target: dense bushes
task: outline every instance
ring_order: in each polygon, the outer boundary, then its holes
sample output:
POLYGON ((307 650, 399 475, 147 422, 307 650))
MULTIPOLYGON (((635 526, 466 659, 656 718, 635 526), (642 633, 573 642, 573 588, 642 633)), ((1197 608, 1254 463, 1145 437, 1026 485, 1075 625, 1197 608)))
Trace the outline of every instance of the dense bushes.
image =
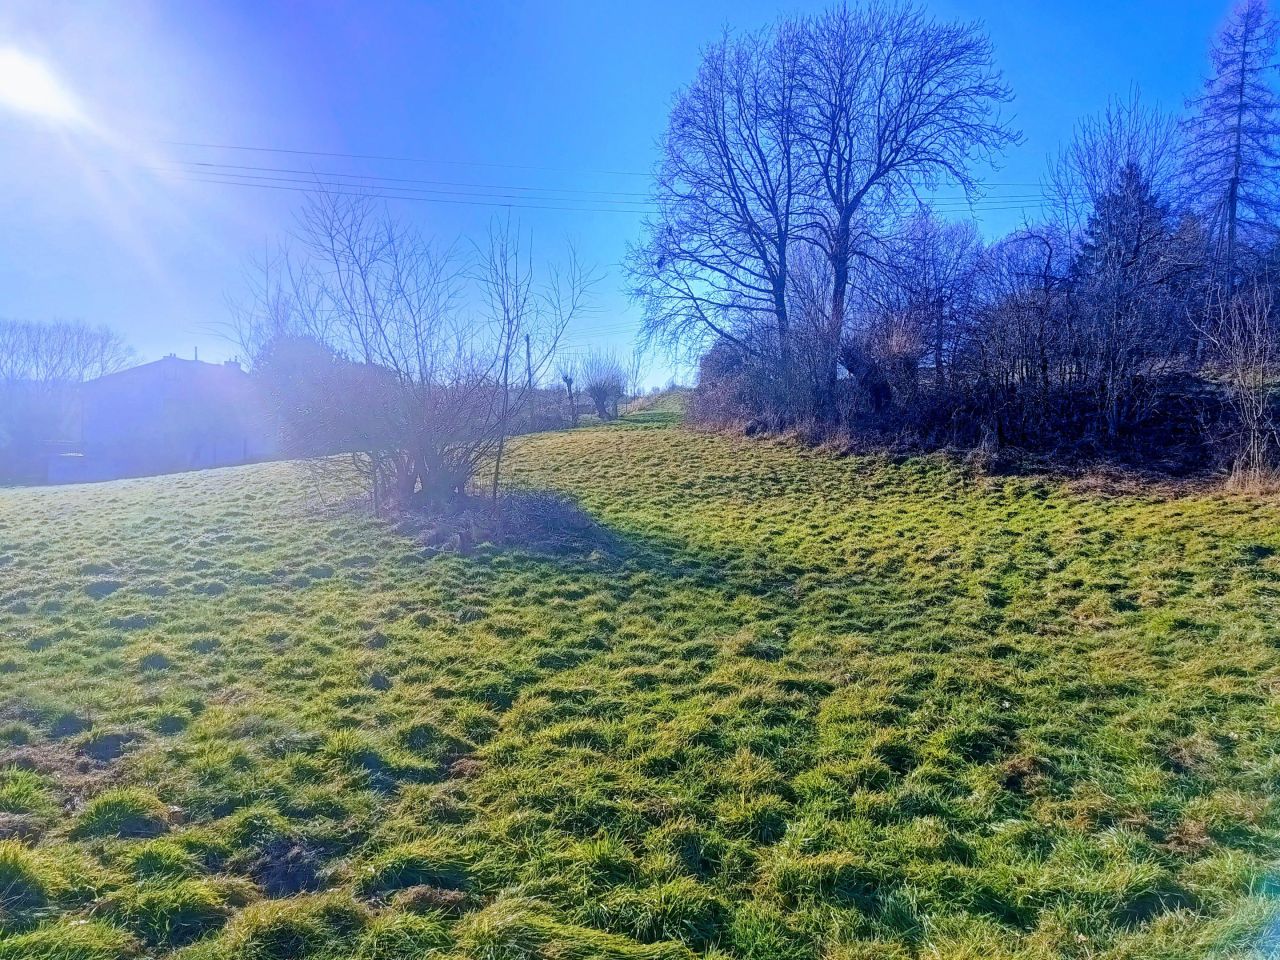
MULTIPOLYGON (((1265 275, 1245 281, 1251 285, 1226 310, 1249 312, 1238 301, 1262 295, 1268 302, 1254 322, 1253 343, 1222 346, 1173 314, 1203 308, 1203 292, 1187 298, 1147 324, 1106 337, 1093 329, 1108 322, 1089 308, 1078 272, 1047 280, 1041 290, 1004 291, 991 282, 1010 246, 1040 243, 1039 238, 1020 235, 986 252, 974 265, 965 313, 951 312, 945 325, 870 305, 843 335, 835 383, 824 385, 802 340, 791 348, 792 367, 780 367, 778 350, 718 341, 702 356, 689 416, 705 426, 744 428, 748 433, 798 430, 823 439, 841 438, 859 446, 1010 448, 1077 460, 1115 459, 1177 473, 1243 465, 1246 456, 1255 473, 1266 470, 1274 450, 1271 389, 1277 367, 1272 357, 1277 321, 1270 308, 1270 285, 1265 275), (946 329, 941 345, 920 330, 946 329), (1263 357, 1239 356, 1242 347, 1263 357)), ((1218 333, 1231 323, 1212 315, 1202 325, 1218 333)))
POLYGON ((1016 140, 997 110, 1008 96, 986 37, 971 25, 944 23, 911 6, 840 7, 825 15, 785 20, 758 34, 727 38, 707 50, 696 79, 675 98, 654 194, 658 210, 628 262, 650 335, 702 356, 692 416, 706 423, 747 425, 753 430, 799 429, 871 443, 1025 448, 1044 454, 1121 458, 1185 470, 1223 464, 1248 482, 1271 479, 1277 445, 1270 393, 1280 373, 1274 290, 1280 108, 1265 79, 1275 60, 1277 29, 1261 2, 1243 4, 1218 40, 1206 92, 1181 122, 1146 106, 1135 93, 1079 124, 1042 183, 1043 219, 988 245, 973 223, 946 221, 931 210, 925 194, 948 181, 974 199, 979 185, 969 166, 1016 140))

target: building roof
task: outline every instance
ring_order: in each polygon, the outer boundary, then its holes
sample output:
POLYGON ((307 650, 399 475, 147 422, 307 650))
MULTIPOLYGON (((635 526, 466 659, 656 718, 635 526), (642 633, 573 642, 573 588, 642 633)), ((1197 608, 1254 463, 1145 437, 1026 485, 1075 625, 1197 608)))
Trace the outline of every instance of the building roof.
POLYGON ((130 379, 144 378, 163 373, 178 372, 194 378, 204 378, 216 376, 233 377, 237 379, 248 379, 248 375, 241 367, 238 361, 228 361, 221 363, 211 363, 194 359, 183 358, 171 354, 158 360, 141 364, 108 374, 86 382, 86 386, 119 382, 130 379))

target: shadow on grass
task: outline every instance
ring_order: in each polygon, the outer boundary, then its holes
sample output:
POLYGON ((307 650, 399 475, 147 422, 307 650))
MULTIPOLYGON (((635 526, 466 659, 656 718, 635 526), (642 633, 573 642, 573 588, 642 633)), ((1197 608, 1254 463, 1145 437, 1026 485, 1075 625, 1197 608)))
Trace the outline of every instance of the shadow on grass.
POLYGON ((563 559, 605 556, 618 559, 631 552, 624 540, 585 511, 571 498, 555 492, 535 490, 516 490, 503 493, 496 505, 486 498, 470 498, 458 509, 447 514, 403 513, 396 520, 392 528, 422 545, 424 558, 443 553, 484 556, 499 553, 516 552, 544 558, 563 559))
POLYGON ((796 606, 795 576, 775 568, 767 555, 741 549, 722 548, 713 551, 694 547, 675 536, 654 536, 619 530, 600 521, 574 499, 556 491, 526 490, 510 492, 503 497, 501 525, 476 551, 478 557, 503 555, 523 566, 551 563, 558 572, 572 576, 604 576, 644 573, 698 588, 718 591, 729 597, 745 594, 756 596, 772 595, 789 607, 796 606))

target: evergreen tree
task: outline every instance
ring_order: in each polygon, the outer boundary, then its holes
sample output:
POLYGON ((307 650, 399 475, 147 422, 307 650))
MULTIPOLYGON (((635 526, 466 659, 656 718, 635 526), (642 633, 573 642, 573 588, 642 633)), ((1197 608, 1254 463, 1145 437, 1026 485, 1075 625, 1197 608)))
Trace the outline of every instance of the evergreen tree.
POLYGON ((1236 278, 1242 253, 1274 236, 1280 213, 1280 148, 1280 101, 1272 88, 1270 75, 1276 67, 1277 26, 1264 0, 1245 0, 1236 10, 1211 50, 1212 73, 1201 96, 1188 104, 1193 114, 1184 124, 1188 157, 1188 183, 1211 229, 1215 264, 1224 280, 1231 282, 1236 278))
POLYGON ((1077 284, 1100 286, 1108 291, 1108 295, 1124 303, 1147 298, 1150 287, 1165 283, 1176 266, 1171 260, 1170 244, 1173 237, 1169 207, 1156 193, 1150 181, 1136 164, 1128 163, 1120 169, 1115 185, 1097 200, 1084 232, 1074 270, 1077 284))
POLYGON ((1098 198, 1080 241, 1072 285, 1076 311, 1071 323, 1073 356, 1081 378, 1080 384, 1093 393, 1107 435, 1112 438, 1141 416, 1150 400, 1149 391, 1139 387, 1142 379, 1162 371, 1177 353, 1182 331, 1175 321, 1170 283, 1179 271, 1169 210, 1137 163, 1127 163, 1119 170, 1112 186, 1098 198))

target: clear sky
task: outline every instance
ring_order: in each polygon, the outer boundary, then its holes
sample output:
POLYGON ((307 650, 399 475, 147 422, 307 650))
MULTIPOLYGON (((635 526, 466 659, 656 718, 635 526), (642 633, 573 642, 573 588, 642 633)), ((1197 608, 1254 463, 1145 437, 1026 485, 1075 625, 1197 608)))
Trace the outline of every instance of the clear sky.
MULTIPOLYGON (((548 257, 569 241, 605 271, 596 314, 569 333, 574 349, 598 342, 628 351, 639 319, 627 301, 619 262, 640 224, 638 213, 672 93, 693 75, 701 47, 724 27, 754 29, 782 14, 820 8, 824 4, 753 0, 549 0, 521 3, 492 0, 331 0, 5 0, 0 5, 0 316, 31 320, 82 319, 119 328, 147 359, 171 352, 219 360, 235 352, 216 332, 241 284, 245 259, 288 230, 301 193, 245 185, 252 176, 279 189, 314 172, 385 178, 367 183, 408 188, 392 206, 445 240, 478 235, 508 203, 548 257)), ((988 198, 977 213, 991 236, 1034 214, 1034 196, 1046 162, 1077 120, 1137 83, 1148 100, 1174 110, 1201 84, 1209 41, 1228 11, 1230 0, 1028 2, 929 0, 938 16, 984 21, 1016 98, 1010 110, 1026 139, 989 178, 988 198)), ((668 372, 655 364, 652 382, 668 372)))

